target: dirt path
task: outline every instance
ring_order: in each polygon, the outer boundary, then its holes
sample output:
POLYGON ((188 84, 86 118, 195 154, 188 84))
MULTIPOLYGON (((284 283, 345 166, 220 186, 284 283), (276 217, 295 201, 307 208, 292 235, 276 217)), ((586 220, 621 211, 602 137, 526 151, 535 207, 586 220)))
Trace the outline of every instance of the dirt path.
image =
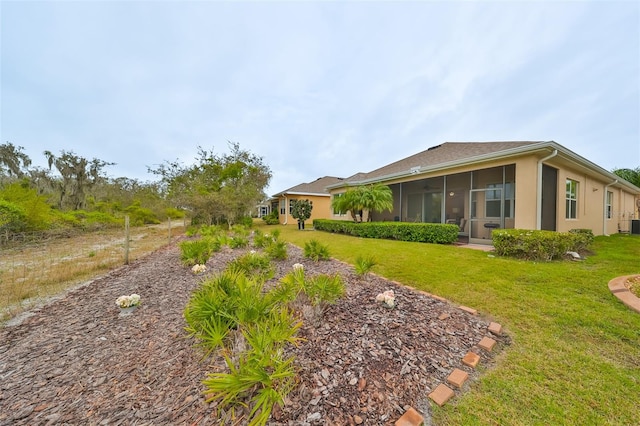
MULTIPOLYGON (((201 381, 214 367, 214 360, 202 360, 192 341, 185 338, 182 310, 200 279, 179 263, 179 250, 173 245, 98 279, 35 311, 19 325, 6 326, 0 330, 0 425, 45 425, 49 424, 96 425, 206 425, 231 424, 216 416, 214 408, 203 402, 201 381), (142 295, 143 305, 130 316, 120 316, 115 300, 119 295, 135 293, 142 295)), ((485 335, 488 322, 446 303, 395 285, 376 276, 365 283, 353 275, 348 266, 336 261, 314 263, 303 258, 299 249, 291 247, 289 260, 277 263, 278 276, 288 272, 294 263, 304 263, 307 273, 341 273, 348 287, 347 296, 328 310, 320 327, 306 325, 300 332, 307 342, 294 350, 300 371, 299 384, 282 410, 274 410, 272 425, 347 425, 359 420, 372 425, 392 425, 408 405, 419 408, 428 417, 429 404, 425 396, 445 379, 454 367, 465 369, 459 360, 485 335), (398 306, 392 310, 384 309, 374 300, 376 294, 390 288, 396 291, 398 306)), ((229 260, 243 252, 226 250, 207 262, 211 272, 222 269, 229 260)), ((478 351, 485 365, 490 365, 493 355, 478 351)), ((477 373, 468 370, 473 379, 477 373)), ((506 336, 499 344, 508 343, 506 336)))

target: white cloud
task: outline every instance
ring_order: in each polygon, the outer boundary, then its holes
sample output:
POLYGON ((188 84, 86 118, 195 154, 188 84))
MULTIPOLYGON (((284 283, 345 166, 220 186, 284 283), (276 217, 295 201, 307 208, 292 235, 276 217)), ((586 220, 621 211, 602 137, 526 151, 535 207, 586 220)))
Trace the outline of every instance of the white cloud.
POLYGON ((637 167, 640 163, 640 122, 640 52, 639 4, 622 2, 193 2, 2 2, 1 140, 23 146, 35 161, 45 149, 57 152, 63 149, 118 163, 109 174, 151 179, 145 167, 179 158, 186 163, 194 161, 197 146, 225 151, 228 139, 264 157, 274 173, 268 194, 326 175, 345 176, 373 169, 448 140, 555 140, 605 167, 637 167))

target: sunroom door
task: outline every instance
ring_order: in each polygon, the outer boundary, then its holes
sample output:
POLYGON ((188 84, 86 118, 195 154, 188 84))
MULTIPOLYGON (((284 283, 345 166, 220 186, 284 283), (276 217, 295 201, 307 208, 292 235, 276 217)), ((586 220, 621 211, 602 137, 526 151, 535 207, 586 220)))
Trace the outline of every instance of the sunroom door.
POLYGON ((475 189, 470 190, 469 239, 469 243, 482 244, 492 244, 492 239, 491 234, 495 229, 504 228, 504 205, 502 195, 502 188, 498 187, 491 188, 475 189))

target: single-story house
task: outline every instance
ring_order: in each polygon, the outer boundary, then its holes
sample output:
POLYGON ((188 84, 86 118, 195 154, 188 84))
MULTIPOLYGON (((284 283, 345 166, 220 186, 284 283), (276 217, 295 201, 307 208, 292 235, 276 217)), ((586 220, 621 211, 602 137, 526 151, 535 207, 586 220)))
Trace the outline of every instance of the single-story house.
MULTIPOLYGON (((640 218, 640 189, 632 184, 553 141, 514 141, 510 142, 447 142, 367 173, 360 173, 330 185, 328 189, 332 197, 339 196, 352 186, 381 183, 389 186, 393 192, 394 206, 391 212, 373 212, 373 220, 443 223, 457 224, 460 228, 460 234, 468 237, 470 243, 491 243, 491 230, 503 228, 562 231, 580 228, 589 228, 597 235, 631 231, 632 220, 640 218)), ((331 218, 349 220, 351 215, 334 214, 331 218)))
POLYGON ((291 211, 293 204, 298 200, 308 200, 312 202, 312 206, 311 216, 309 222, 315 219, 329 219, 333 217, 333 212, 331 208, 331 197, 326 188, 340 182, 344 179, 331 176, 327 176, 316 179, 314 182, 300 184, 273 195, 270 200, 272 211, 278 211, 280 224, 297 224, 297 220, 291 216, 291 211))

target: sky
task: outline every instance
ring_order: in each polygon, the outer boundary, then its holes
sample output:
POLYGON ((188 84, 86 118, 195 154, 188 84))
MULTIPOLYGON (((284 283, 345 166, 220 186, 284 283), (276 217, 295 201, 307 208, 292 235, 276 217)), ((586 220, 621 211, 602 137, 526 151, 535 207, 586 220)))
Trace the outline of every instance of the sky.
POLYGON ((117 164, 103 169, 108 176, 153 181, 160 178, 147 170, 177 160, 186 165, 196 164, 198 147, 221 154, 229 152, 229 141, 262 158, 273 174, 267 196, 324 176, 348 177, 359 172, 367 172, 448 141, 554 141, 606 169, 640 167, 640 1, 612 1, 276 1, 10 1, 0 0, 0 141, 22 147, 35 166, 46 167, 45 149, 56 155, 69 150, 83 157, 117 164))

